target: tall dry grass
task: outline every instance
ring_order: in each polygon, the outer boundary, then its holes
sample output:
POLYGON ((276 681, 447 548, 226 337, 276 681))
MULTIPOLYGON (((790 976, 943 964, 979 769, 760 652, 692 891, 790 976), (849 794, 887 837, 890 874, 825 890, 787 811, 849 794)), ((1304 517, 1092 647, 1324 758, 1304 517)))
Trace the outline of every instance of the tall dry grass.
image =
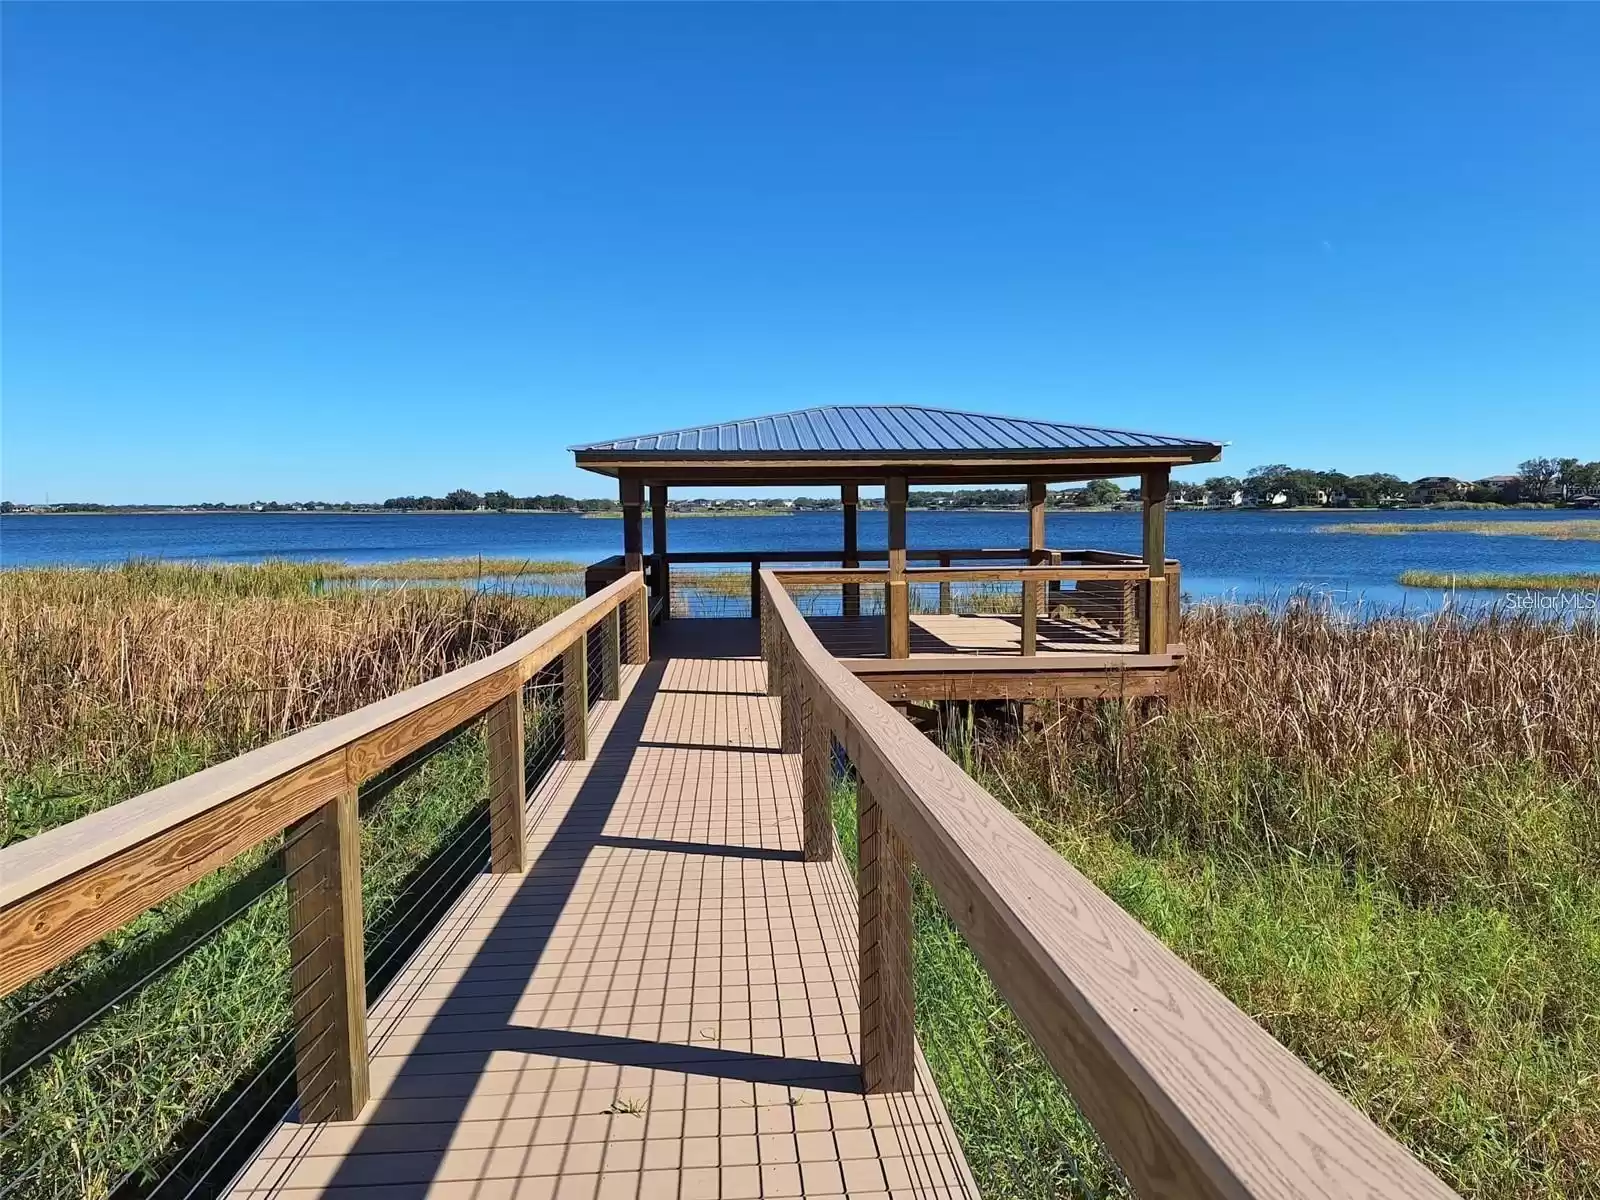
MULTIPOLYGON (((953 747, 979 779, 1099 885, 1465 1196, 1525 1200, 1600 1196, 1600 823, 1600 622, 1543 622, 1504 613, 1356 622, 1302 604, 1275 611, 1199 609, 1184 618, 1184 694, 1153 715, 1116 705, 1063 706, 1035 736, 978 736, 953 747)), ((1059 1090, 1041 1063, 1017 1078, 946 1098, 955 1111, 1047 1112, 1059 1090)), ((974 1053, 953 1034, 926 1047, 934 1064, 974 1053)), ((959 989, 947 982, 929 991, 931 1007, 952 1007, 959 989)), ((1017 1139, 993 1131, 998 1176, 1017 1139)), ((965 1006, 981 1012, 988 999, 979 988, 965 1006)), ((1054 1194, 1018 1184, 1007 1195, 1054 1194)))
POLYGON ((1046 802, 1083 827, 1102 828, 1147 847, 1173 838, 1195 847, 1333 857, 1370 866, 1420 900, 1473 887, 1527 889, 1548 872, 1600 871, 1600 622, 1585 620, 1563 626, 1502 613, 1351 621, 1307 604, 1276 611, 1201 608, 1185 617, 1183 694, 1155 721, 1132 720, 1122 711, 1065 707, 1043 737, 1022 742, 995 741, 985 749, 997 777, 1019 803, 1046 802))
POLYGON ((11 841, 424 681, 501 648, 565 605, 565 600, 443 588, 322 590, 291 564, 212 568, 133 565, 101 570, 49 570, 0 572, 0 774, 6 775, 7 823, 3 839, 11 841))

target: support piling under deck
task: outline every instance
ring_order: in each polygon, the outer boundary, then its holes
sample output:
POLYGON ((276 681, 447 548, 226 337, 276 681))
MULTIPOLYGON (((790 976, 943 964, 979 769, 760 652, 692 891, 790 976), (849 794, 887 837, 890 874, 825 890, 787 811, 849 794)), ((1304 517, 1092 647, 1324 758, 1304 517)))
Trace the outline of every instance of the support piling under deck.
POLYGON ((755 1197, 759 1196, 954 1197, 978 1194, 920 1052, 914 1091, 871 1097, 861 1094, 855 882, 842 860, 803 863, 798 757, 780 753, 777 701, 768 697, 751 621, 697 621, 666 624, 649 665, 625 669, 621 700, 598 706, 588 761, 560 765, 535 793, 528 873, 478 878, 381 998, 370 1016, 372 1101, 355 1123, 281 1126, 234 1183, 235 1197, 755 1197))

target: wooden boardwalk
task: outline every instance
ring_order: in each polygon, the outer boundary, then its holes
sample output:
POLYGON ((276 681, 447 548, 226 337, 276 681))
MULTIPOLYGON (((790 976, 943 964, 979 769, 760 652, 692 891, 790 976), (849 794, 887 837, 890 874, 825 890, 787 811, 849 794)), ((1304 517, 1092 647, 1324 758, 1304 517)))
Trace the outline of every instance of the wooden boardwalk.
POLYGON ((281 1126, 235 1181, 235 1197, 707 1198, 812 1196, 963 1197, 978 1194, 920 1052, 914 1092, 864 1097, 859 1066, 856 882, 842 861, 802 862, 798 757, 780 753, 778 702, 768 696, 749 621, 673 621, 648 666, 627 668, 621 700, 598 706, 588 761, 561 765, 530 800, 534 814, 529 872, 479 878, 386 992, 371 1014, 372 1100, 356 1123, 281 1126))

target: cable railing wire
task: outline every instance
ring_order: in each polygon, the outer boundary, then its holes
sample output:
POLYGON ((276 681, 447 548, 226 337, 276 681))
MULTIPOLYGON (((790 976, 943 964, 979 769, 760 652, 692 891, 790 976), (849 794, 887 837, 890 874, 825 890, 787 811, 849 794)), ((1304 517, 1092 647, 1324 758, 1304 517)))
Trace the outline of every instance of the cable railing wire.
MULTIPOLYGON (((233 862, 196 884, 194 911, 205 918, 172 942, 173 926, 159 923, 108 950, 101 945, 69 978, 53 980, 0 1022, 0 1032, 32 1027, 66 998, 111 976, 117 986, 84 1013, 5 1066, 0 1100, 15 1118, 0 1137, 7 1178, 0 1197, 121 1194, 149 1196, 212 1194, 239 1166, 291 1088, 303 1105, 331 1067, 331 1055, 299 1079, 287 1064, 321 1044, 334 1027, 331 1021, 306 1036, 330 1001, 330 992, 307 1004, 338 966, 329 962, 306 981, 283 975, 288 986, 272 1002, 239 1004, 232 993, 192 994, 191 989, 240 952, 255 960, 245 973, 251 989, 276 969, 260 953, 324 956, 330 936, 315 937, 312 922, 287 901, 299 877, 323 870, 325 849, 284 871, 284 852, 319 827, 310 820, 267 846, 264 859, 230 881, 233 862), (74 1129, 53 1127, 61 1104, 26 1080, 63 1054, 102 1056, 117 1077, 92 1094, 98 1132, 69 1152, 60 1140, 74 1129), (158 1065, 175 1038, 200 1038, 208 1057, 198 1077, 146 1078, 144 1057, 154 1052, 158 1065), (215 898, 275 867, 277 876, 207 912, 215 898), (203 954, 200 976, 175 975, 187 960, 203 954), (162 1104, 163 1118, 148 1129, 139 1114, 162 1104), (149 1035, 152 1019, 161 1022, 154 1042, 149 1035), (126 1056, 137 1045, 139 1066, 126 1056), (237 1067, 226 1055, 236 1045, 237 1067), (119 978, 135 965, 137 977, 119 978)), ((392 765, 361 787, 362 861, 369 997, 384 986, 386 974, 422 946, 448 908, 489 860, 487 740, 483 718, 475 716, 392 765)), ((565 672, 559 658, 536 672, 524 689, 524 793, 533 805, 538 786, 565 754, 565 672)), ((634 627, 625 608, 614 632, 601 623, 584 638, 585 713, 593 716, 609 675, 632 657, 634 627)))

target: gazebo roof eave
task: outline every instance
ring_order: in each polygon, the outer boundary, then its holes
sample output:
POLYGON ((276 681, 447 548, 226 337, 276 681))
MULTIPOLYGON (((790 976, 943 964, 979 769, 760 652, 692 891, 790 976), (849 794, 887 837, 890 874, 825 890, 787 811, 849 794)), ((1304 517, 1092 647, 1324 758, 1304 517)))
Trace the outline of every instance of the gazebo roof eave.
POLYGON ((919 483, 1003 482, 1037 478, 1061 480, 1134 475, 1152 466, 1172 467, 1218 461, 1222 451, 1220 444, 1179 447, 1030 453, 976 452, 931 456, 926 452, 889 453, 835 452, 822 453, 698 452, 576 452, 576 466, 616 478, 635 478, 658 484, 750 485, 767 482, 826 484, 877 480, 904 475, 919 483))

